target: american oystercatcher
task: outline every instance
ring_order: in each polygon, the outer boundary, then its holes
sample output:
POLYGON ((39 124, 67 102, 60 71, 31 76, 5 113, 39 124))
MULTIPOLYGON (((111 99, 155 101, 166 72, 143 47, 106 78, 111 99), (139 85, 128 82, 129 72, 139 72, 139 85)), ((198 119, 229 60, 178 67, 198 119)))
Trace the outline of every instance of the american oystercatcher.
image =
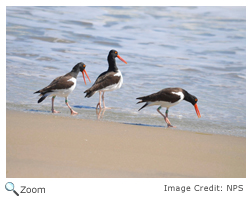
POLYGON ((33 93, 40 93, 40 96, 42 96, 38 101, 38 103, 42 102, 46 97, 51 97, 52 95, 52 113, 59 113, 58 111, 54 110, 54 100, 56 96, 63 97, 65 97, 65 102, 68 107, 70 110, 72 115, 79 114, 73 110, 68 103, 68 95, 75 89, 77 80, 76 79, 79 72, 82 72, 84 81, 86 85, 86 82, 84 74, 85 73, 90 82, 91 82, 87 73, 85 69, 86 65, 84 63, 80 62, 73 67, 72 71, 68 73, 63 76, 60 76, 56 78, 46 87, 42 89, 35 92, 33 93))
POLYGON ((145 106, 144 104, 138 111, 142 109, 147 106, 159 105, 160 107, 157 108, 157 111, 164 117, 166 124, 167 122, 167 127, 173 127, 170 122, 168 118, 168 109, 172 106, 176 105, 182 101, 183 100, 185 100, 189 102, 193 105, 194 105, 198 118, 200 118, 201 117, 197 104, 198 99, 194 96, 190 94, 185 90, 181 88, 165 88, 158 92, 153 94, 137 98, 141 100, 137 103, 141 103, 145 102, 145 106), (166 107, 166 115, 162 114, 160 111, 161 107, 166 107))
POLYGON ((123 78, 121 73, 119 69, 117 68, 115 59, 116 57, 118 58, 126 64, 128 63, 122 58, 118 55, 118 51, 114 50, 111 50, 109 53, 107 58, 109 66, 107 71, 106 71, 99 75, 92 87, 88 89, 83 93, 86 93, 85 97, 90 97, 95 93, 99 91, 99 102, 96 107, 96 110, 99 106, 101 110, 101 98, 102 96, 103 106, 105 109, 104 93, 107 91, 112 91, 121 87, 123 82, 123 78), (101 93, 103 93, 102 95, 101 97, 101 93))

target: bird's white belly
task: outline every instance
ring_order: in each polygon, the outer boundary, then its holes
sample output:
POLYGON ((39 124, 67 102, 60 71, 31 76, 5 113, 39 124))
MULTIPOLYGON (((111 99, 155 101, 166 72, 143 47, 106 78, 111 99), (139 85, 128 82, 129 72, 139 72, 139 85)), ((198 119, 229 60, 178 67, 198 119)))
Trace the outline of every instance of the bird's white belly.
POLYGON ((123 83, 123 77, 120 71, 120 70, 113 76, 120 76, 120 79, 118 83, 111 85, 108 86, 101 90, 99 90, 103 92, 108 91, 113 91, 113 90, 121 88, 121 87, 123 83))
POLYGON ((147 102, 149 103, 148 106, 159 105, 162 107, 164 107, 168 108, 176 105, 183 100, 179 100, 179 101, 173 103, 164 101, 159 101, 151 102, 147 102))
POLYGON ((66 89, 60 89, 54 90, 52 93, 51 91, 49 97, 51 96, 66 97, 75 89, 76 85, 76 79, 74 78, 72 78, 67 81, 72 81, 74 83, 70 88, 66 89))

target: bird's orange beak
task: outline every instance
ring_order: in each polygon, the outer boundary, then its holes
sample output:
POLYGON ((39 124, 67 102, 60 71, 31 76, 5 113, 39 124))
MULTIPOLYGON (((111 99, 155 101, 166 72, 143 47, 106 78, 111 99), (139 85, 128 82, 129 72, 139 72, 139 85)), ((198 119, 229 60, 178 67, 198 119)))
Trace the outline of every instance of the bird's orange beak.
POLYGON ((123 58, 118 55, 117 56, 118 58, 126 64, 128 63, 123 59, 123 58))
POLYGON ((197 104, 194 105, 198 118, 200 118, 201 117, 197 104))
POLYGON ((83 78, 86 85, 86 82, 84 74, 85 73, 91 84, 91 81, 85 69, 82 71, 83 78))

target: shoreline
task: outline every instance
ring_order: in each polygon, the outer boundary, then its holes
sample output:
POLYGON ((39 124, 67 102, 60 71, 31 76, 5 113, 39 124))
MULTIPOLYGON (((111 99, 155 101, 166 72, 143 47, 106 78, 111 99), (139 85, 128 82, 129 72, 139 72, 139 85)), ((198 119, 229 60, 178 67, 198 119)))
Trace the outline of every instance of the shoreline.
POLYGON ((141 178, 145 177, 150 178, 194 178, 205 177, 222 178, 224 177, 231 178, 235 177, 242 178, 246 177, 246 137, 240 137, 216 134, 210 134, 156 127, 143 126, 112 122, 97 120, 78 119, 69 117, 58 116, 54 114, 40 114, 36 113, 15 111, 6 109, 6 178, 29 178, 33 177, 40 178, 50 177, 75 178, 141 178))
MULTIPOLYGON (((111 122, 128 124, 140 126, 157 127, 165 128, 165 123, 162 117, 157 113, 145 114, 135 113, 131 111, 121 111, 121 108, 113 108, 110 110, 102 111, 97 113, 95 107, 88 106, 82 105, 74 105, 73 103, 72 107, 76 109, 79 114, 75 116, 70 116, 74 119, 96 120, 99 118, 103 121, 111 122)), ((172 124, 176 126, 176 130, 195 132, 201 133, 212 134, 224 135, 242 137, 246 137, 246 127, 242 126, 233 127, 228 122, 223 122, 209 121, 203 118, 199 119, 198 118, 194 119, 182 118, 182 119, 176 116, 170 117, 172 124)), ((18 105, 7 103, 5 108, 8 110, 12 110, 22 112, 34 113, 43 114, 51 114, 50 107, 47 105, 41 105, 41 107, 37 108, 36 105, 18 105)), ((63 104, 54 108, 62 112, 57 115, 65 117, 70 117, 68 108, 63 104)))

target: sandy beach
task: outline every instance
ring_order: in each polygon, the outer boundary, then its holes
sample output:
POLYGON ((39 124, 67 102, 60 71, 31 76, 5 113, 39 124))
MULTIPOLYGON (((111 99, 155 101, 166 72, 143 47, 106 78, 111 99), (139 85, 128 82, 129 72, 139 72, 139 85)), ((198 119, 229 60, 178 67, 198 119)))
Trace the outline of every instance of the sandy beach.
POLYGON ((45 114, 22 112, 6 110, 6 178, 13 178, 84 178, 161 178, 196 178, 200 177, 213 178, 246 177, 246 138, 223 135, 207 134, 170 129, 140 126, 96 120, 77 119, 70 116, 66 117, 53 114, 45 114))

